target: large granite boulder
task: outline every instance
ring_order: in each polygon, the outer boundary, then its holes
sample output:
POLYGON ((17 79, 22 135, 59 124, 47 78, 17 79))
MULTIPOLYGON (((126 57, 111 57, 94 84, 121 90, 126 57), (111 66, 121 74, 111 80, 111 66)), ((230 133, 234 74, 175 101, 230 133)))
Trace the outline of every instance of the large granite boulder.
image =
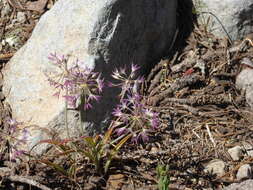
MULTIPOLYGON (((45 131, 50 130, 54 130, 63 137, 66 133, 63 116, 64 110, 64 100, 52 96, 54 89, 50 86, 44 73, 44 71, 55 69, 50 64, 47 57, 51 53, 56 52, 62 54, 68 54, 81 60, 91 68, 95 68, 95 71, 102 72, 102 77, 109 81, 113 69, 125 66, 129 67, 132 63, 140 65, 143 71, 154 61, 160 59, 164 52, 167 52, 173 40, 176 28, 176 16, 177 0, 76 0, 59 0, 50 11, 46 12, 41 18, 35 28, 30 39, 15 55, 9 62, 4 69, 4 80, 3 91, 6 97, 6 101, 10 104, 13 116, 16 120, 38 126, 31 129, 28 149, 40 140, 47 138, 45 131)), ((94 109, 86 112, 87 121, 97 128, 104 119, 106 114, 110 113, 114 105, 117 101, 115 90, 107 88, 104 92, 103 97, 99 103, 94 105, 94 109)), ((76 134, 76 127, 78 119, 78 113, 73 111, 69 113, 69 124, 72 134, 76 134)))
POLYGON ((242 38, 246 35, 253 32, 253 0, 193 0, 195 6, 198 14, 199 13, 198 21, 202 24, 208 23, 207 22, 208 17, 211 17, 210 21, 208 25, 209 30, 215 34, 222 37, 228 36, 222 27, 222 24, 228 33, 232 40, 236 40, 242 38))

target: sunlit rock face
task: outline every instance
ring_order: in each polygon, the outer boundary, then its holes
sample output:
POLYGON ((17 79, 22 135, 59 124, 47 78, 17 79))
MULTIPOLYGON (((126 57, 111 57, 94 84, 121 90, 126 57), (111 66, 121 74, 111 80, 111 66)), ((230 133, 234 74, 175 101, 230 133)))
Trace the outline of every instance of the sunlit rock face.
POLYGON ((253 32, 253 0, 193 0, 195 6, 197 10, 197 13, 201 13, 197 20, 202 24, 206 24, 211 32, 212 32, 218 36, 223 37, 227 37, 227 33, 223 30, 225 29, 232 40, 235 40, 243 38, 246 35, 253 32), (209 23, 207 24, 208 17, 210 17, 209 23), (222 24, 224 27, 223 29, 222 24))

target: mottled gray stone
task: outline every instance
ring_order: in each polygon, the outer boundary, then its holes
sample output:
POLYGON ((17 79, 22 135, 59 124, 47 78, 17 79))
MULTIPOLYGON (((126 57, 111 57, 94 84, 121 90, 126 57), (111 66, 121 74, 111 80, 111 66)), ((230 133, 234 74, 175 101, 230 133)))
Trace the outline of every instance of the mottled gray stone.
POLYGON ((253 180, 249 179, 251 180, 247 180, 240 183, 235 183, 228 186, 223 189, 224 190, 252 190, 253 188, 253 180))
POLYGON ((17 14, 17 18, 16 18, 18 23, 24 23, 26 20, 26 16, 24 12, 18 12, 17 14))
POLYGON ((2 7, 0 7, 1 9, 0 13, 2 18, 9 16, 9 14, 10 14, 12 10, 10 5, 9 4, 9 3, 2 1, 4 2, 0 2, 2 5, 2 7))
MULTIPOLYGON (((3 71, 4 75, 4 82, 3 91, 6 97, 6 101, 11 105, 13 117, 18 120, 49 129, 54 128, 62 137, 67 132, 62 124, 63 122, 62 113, 64 109, 64 100, 53 97, 54 89, 50 87, 43 71, 55 69, 49 63, 47 58, 50 52, 56 52, 62 54, 69 54, 72 58, 77 57, 85 63, 89 68, 95 68, 95 71, 102 72, 102 76, 107 80, 111 80, 110 75, 114 69, 125 66, 129 68, 132 63, 140 65, 143 73, 152 62, 160 59, 163 54, 168 51, 174 37, 176 26, 176 16, 177 0, 126 0, 59 0, 51 9, 42 16, 35 28, 30 39, 15 55, 6 66, 3 71)), ((106 89, 100 102, 94 105, 94 110, 86 112, 87 121, 97 128, 105 118, 106 114, 110 112, 117 101, 115 89, 106 89)), ((31 133, 30 139, 33 143, 27 145, 30 147, 35 143, 44 138, 43 131, 38 134, 31 133)), ((76 118, 75 114, 70 114, 69 119, 71 131, 76 129, 76 118)))
POLYGON ((245 164, 241 166, 238 170, 236 176, 237 180, 248 179, 252 178, 252 169, 250 165, 249 164, 245 164))
POLYGON ((219 176, 223 176, 225 173, 225 169, 226 165, 224 161, 217 159, 210 161, 205 168, 205 170, 204 171, 209 173, 212 174, 219 176))
POLYGON ((235 146, 235 147, 228 149, 228 152, 231 157, 234 161, 239 161, 243 156, 243 154, 242 147, 238 146, 235 146))
POLYGON ((246 93, 245 94, 246 101, 251 108, 252 110, 253 108, 253 69, 249 68, 245 68, 239 73, 236 79, 236 86, 241 92, 242 94, 246 93))
MULTIPOLYGON (((253 32, 253 1, 251 0, 193 0, 198 12, 210 12, 216 16, 224 26, 227 31, 233 40, 242 38, 246 35, 253 32)), ((213 15, 205 13, 199 16, 198 21, 201 23, 206 23, 208 17, 212 18, 211 19, 208 25, 210 31, 217 35, 222 37, 227 36, 223 29, 221 25, 213 15)))
POLYGON ((250 143, 246 142, 242 142, 242 147, 244 151, 245 149, 246 155, 246 156, 253 157, 253 147, 250 143))

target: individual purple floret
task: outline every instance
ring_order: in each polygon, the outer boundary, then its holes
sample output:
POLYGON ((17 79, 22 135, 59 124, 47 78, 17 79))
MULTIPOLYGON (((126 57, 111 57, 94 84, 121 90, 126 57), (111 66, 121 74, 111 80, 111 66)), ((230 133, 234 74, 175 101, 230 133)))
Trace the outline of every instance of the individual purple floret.
POLYGON ((20 156, 24 155, 25 151, 23 150, 18 150, 12 149, 10 153, 10 160, 14 162, 18 159, 16 158, 22 157, 20 156))

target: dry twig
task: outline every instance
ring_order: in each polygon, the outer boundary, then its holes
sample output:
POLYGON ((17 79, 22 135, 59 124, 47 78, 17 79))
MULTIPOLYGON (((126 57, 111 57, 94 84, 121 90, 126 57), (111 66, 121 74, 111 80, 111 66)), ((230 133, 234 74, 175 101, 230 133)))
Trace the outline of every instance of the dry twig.
POLYGON ((20 176, 14 175, 16 176, 6 176, 9 180, 18 182, 28 184, 36 187, 42 190, 51 190, 50 188, 46 187, 47 186, 41 184, 34 180, 30 179, 25 176, 20 176))
POLYGON ((191 74, 193 75, 188 75, 181 78, 177 80, 173 83, 171 85, 169 88, 159 94, 155 96, 150 98, 149 103, 154 106, 156 105, 167 97, 172 96, 174 93, 175 92, 185 87, 194 85, 195 84, 198 82, 199 82, 203 81, 203 77, 198 74, 191 74))

